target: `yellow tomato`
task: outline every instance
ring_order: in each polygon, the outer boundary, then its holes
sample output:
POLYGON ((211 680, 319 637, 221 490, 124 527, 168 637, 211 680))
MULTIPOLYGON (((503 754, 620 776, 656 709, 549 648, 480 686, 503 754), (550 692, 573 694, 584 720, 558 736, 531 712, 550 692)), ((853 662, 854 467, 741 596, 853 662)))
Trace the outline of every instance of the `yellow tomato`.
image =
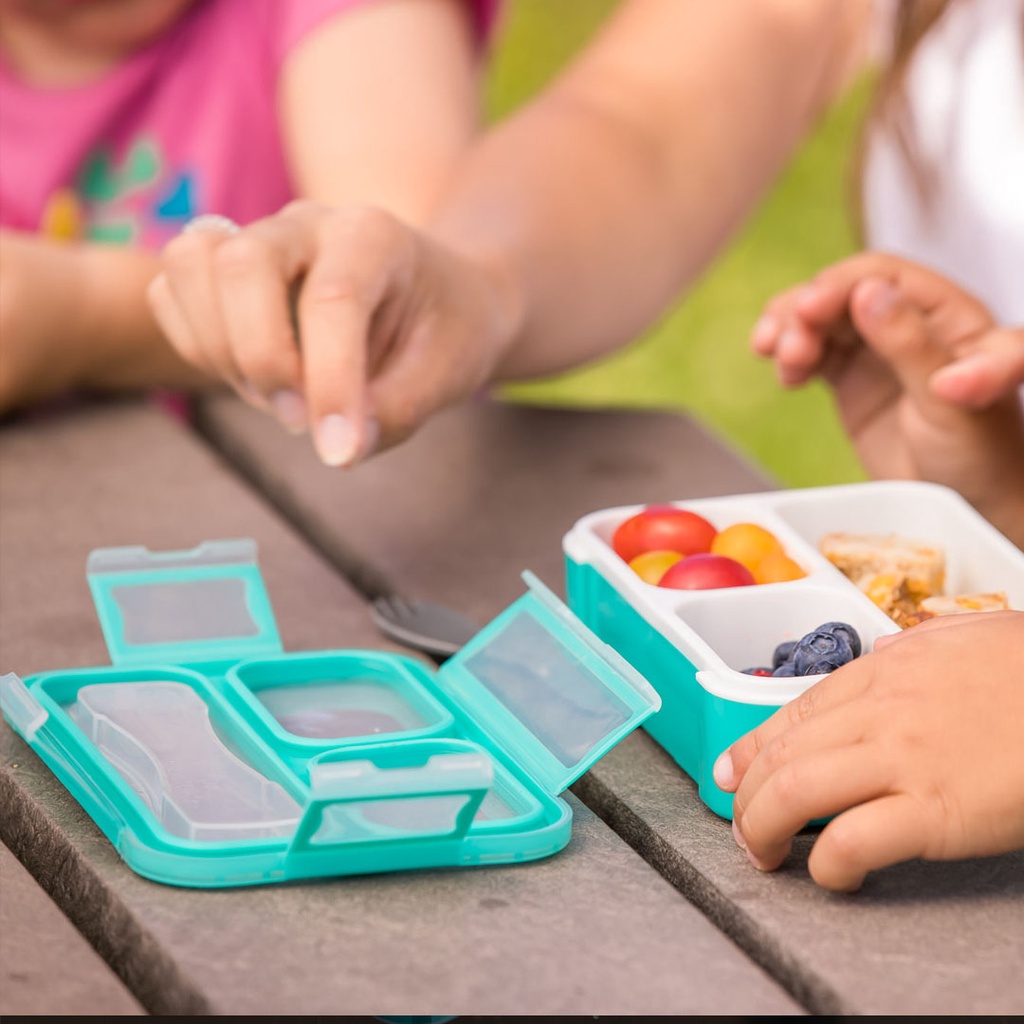
POLYGON ((657 585, 666 571, 673 565, 684 557, 680 552, 665 550, 654 550, 639 554, 627 563, 646 583, 657 585))
POLYGON ((771 532, 761 526, 751 523, 736 523, 725 528, 717 533, 711 544, 711 553, 726 556, 739 562, 756 575, 758 567, 768 556, 784 552, 781 544, 771 532))
POLYGON ((801 579, 807 575, 806 571, 796 562, 782 551, 780 551, 767 555, 753 572, 757 584, 783 582, 801 579))

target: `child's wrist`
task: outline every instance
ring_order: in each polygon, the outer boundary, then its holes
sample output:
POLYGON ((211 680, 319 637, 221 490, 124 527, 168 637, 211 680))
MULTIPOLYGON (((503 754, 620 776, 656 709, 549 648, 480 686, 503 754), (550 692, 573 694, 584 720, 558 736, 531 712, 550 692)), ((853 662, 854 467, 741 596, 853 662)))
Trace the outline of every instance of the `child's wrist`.
POLYGON ((75 253, 80 290, 75 300, 76 312, 79 319, 76 332, 82 343, 83 359, 80 372, 83 383, 91 383, 95 377, 105 378, 110 368, 122 359, 126 350, 138 346, 146 337, 160 335, 149 308, 146 296, 147 285, 158 269, 157 257, 147 251, 95 244, 79 246, 75 253))

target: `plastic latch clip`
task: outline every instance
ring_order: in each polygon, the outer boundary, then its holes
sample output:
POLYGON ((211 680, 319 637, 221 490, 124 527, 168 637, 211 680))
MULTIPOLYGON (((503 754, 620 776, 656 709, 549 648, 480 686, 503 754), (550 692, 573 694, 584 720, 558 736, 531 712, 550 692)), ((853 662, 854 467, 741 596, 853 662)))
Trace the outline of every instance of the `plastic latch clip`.
POLYGON ((0 709, 18 733, 29 743, 49 717, 47 710, 42 706, 17 674, 9 672, 0 678, 0 709))

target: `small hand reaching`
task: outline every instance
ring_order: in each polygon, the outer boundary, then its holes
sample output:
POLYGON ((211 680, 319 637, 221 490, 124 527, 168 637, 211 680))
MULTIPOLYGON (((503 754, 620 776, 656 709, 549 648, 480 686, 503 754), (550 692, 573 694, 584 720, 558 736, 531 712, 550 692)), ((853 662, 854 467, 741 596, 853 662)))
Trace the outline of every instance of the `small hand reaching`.
POLYGON ((927 480, 955 488, 1019 545, 1024 545, 1024 415, 1018 388, 1024 381, 1024 328, 999 328, 983 304, 935 272, 895 257, 866 253, 828 267, 809 284, 788 290, 771 301, 753 333, 752 346, 758 354, 774 359, 783 385, 800 386, 819 374, 833 389, 845 428, 871 477, 927 480))
POLYGON ((1024 611, 961 614, 934 619, 876 643, 874 651, 836 670, 734 744, 716 762, 715 779, 723 790, 734 793, 734 831, 755 867, 770 871, 781 865, 790 850, 793 836, 810 821, 835 815, 816 840, 808 863, 813 879, 826 888, 849 891, 859 888, 868 872, 915 857, 943 860, 998 854, 1024 848, 1024 611))

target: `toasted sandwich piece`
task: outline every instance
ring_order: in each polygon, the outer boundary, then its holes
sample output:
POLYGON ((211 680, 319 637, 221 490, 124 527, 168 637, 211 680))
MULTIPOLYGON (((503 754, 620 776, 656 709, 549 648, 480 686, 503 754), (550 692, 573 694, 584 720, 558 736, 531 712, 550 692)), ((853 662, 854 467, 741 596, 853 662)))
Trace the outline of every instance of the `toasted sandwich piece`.
POLYGON ((938 596, 934 596, 921 600, 919 607, 921 612, 931 616, 1002 610, 1006 610, 1010 607, 1005 592, 994 592, 990 593, 981 593, 938 596))
POLYGON ((906 627, 912 617, 918 615, 918 599, 906 576, 897 572, 869 574, 856 581, 858 586, 868 598, 902 627, 906 627))
POLYGON ((909 601, 915 605, 925 598, 944 593, 946 567, 944 549, 896 535, 866 535, 838 532, 824 535, 819 542, 819 550, 827 559, 870 596, 878 592, 881 598, 880 604, 909 601), (884 595, 886 590, 891 594, 887 599, 884 595))
POLYGON ((900 623, 905 629, 934 617, 957 614, 1003 610, 1010 608, 1005 592, 986 593, 934 596, 923 600, 915 613, 908 616, 900 623))

